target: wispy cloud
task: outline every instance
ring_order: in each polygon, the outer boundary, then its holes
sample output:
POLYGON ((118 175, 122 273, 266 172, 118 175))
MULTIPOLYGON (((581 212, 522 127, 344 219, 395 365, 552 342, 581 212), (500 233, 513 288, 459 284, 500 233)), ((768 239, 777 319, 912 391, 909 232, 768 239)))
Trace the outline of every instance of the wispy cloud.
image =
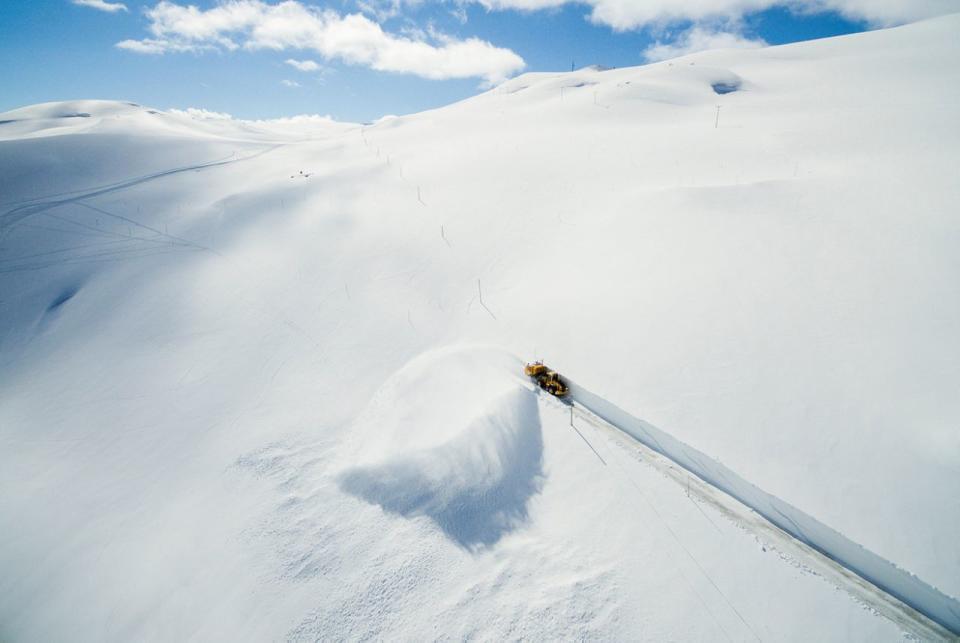
POLYGON ((164 0, 146 12, 151 38, 118 42, 117 47, 139 53, 154 54, 211 49, 232 50, 311 50, 328 60, 334 59, 383 71, 415 74, 428 79, 481 78, 490 84, 504 79, 526 66, 523 59, 512 51, 477 38, 458 39, 447 36, 436 38, 392 34, 384 31, 381 26, 360 13, 341 15, 334 11, 305 5, 296 0, 285 0, 275 5, 259 0, 232 0, 205 10, 164 0))
POLYGON ((229 113, 213 111, 202 108, 189 107, 185 109, 170 108, 166 111, 170 115, 197 120, 214 121, 234 121, 240 123, 267 124, 316 124, 320 125, 335 124, 336 122, 331 115, 307 114, 271 119, 249 120, 236 118, 229 113))
POLYGON ((674 58, 695 52, 713 49, 733 49, 758 48, 768 45, 763 39, 751 39, 733 31, 713 30, 704 27, 696 26, 683 32, 671 42, 665 43, 659 41, 647 48, 643 53, 644 59, 651 62, 674 58))
POLYGON ((291 80, 287 79, 284 79, 280 81, 282 85, 291 88, 300 88, 301 84, 296 81, 291 80))
MULTIPOLYGON (((404 0, 356 0, 357 7, 363 12, 374 17, 377 21, 382 22, 401 15, 405 3, 404 0)), ((406 4, 413 5, 419 4, 419 0, 407 0, 406 4)))
POLYGON ((283 62, 298 70, 304 72, 313 72, 321 70, 322 68, 319 64, 312 60, 304 60, 288 59, 283 62))
POLYGON ((875 26, 889 26, 958 11, 957 0, 695 0, 461 0, 461 2, 478 4, 490 10, 502 10, 507 9, 529 11, 558 7, 569 4, 578 4, 591 8, 590 20, 595 23, 605 25, 619 31, 633 29, 649 25, 688 21, 697 22, 719 19, 738 19, 750 13, 774 7, 780 7, 799 12, 814 12, 835 11, 851 19, 865 21, 875 26))
POLYGON ((206 50, 214 50, 215 46, 186 43, 178 43, 165 40, 148 38, 140 40, 126 40, 116 43, 115 47, 141 54, 146 54, 159 55, 174 52, 196 52, 206 50))
POLYGON ((112 13, 120 11, 129 11, 126 5, 120 2, 111 2, 104 0, 71 0, 72 4, 93 8, 102 11, 112 13))

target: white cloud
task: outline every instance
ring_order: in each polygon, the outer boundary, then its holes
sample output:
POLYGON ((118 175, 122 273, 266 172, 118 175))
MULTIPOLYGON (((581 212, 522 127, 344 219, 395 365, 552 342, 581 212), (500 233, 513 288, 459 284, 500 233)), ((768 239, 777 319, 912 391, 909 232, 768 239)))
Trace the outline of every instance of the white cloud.
POLYGON ((189 107, 185 109, 172 108, 167 110, 168 115, 200 121, 230 121, 247 125, 251 125, 277 127, 296 126, 300 128, 311 125, 321 127, 340 125, 330 114, 323 115, 317 114, 299 114, 295 116, 285 116, 281 118, 274 118, 251 120, 235 117, 225 112, 216 112, 200 107, 189 107))
POLYGON ((312 72, 321 70, 322 68, 319 64, 312 60, 304 60, 286 59, 285 64, 289 65, 302 72, 312 72))
POLYGON ((806 0, 802 5, 812 5, 806 8, 816 9, 821 3, 825 8, 834 10, 850 18, 864 20, 875 26, 892 26, 956 12, 960 11, 960 4, 955 0, 821 0, 817 2, 806 0))
POLYGON ((357 7, 364 13, 373 16, 379 23, 401 15, 404 4, 413 5, 419 4, 421 0, 356 0, 357 7))
POLYGON ((835 11, 855 20, 863 20, 874 26, 886 26, 919 20, 960 10, 957 0, 461 0, 479 4, 491 10, 512 9, 530 11, 555 7, 568 4, 578 4, 591 8, 590 20, 595 23, 605 25, 619 31, 639 28, 647 25, 686 21, 700 22, 721 19, 738 19, 749 13, 775 7, 782 7, 801 12, 835 11))
POLYGON ((280 81, 282 85, 291 88, 299 88, 302 86, 297 82, 292 80, 284 79, 280 81))
POLYGON ((150 38, 141 40, 126 40, 116 43, 115 47, 137 53, 158 55, 166 53, 177 52, 192 52, 215 49, 215 47, 208 45, 200 45, 182 42, 173 42, 150 38))
POLYGON ((111 2, 104 0, 71 0, 72 3, 76 5, 88 7, 111 13, 122 11, 126 12, 128 9, 125 4, 118 2, 111 2))
POLYGON ((320 125, 337 123, 331 115, 306 114, 270 119, 260 119, 254 120, 238 119, 227 113, 213 111, 201 108, 190 107, 185 109, 172 108, 167 110, 168 114, 179 117, 200 120, 225 121, 262 125, 314 124, 320 125))
POLYGON ((525 67, 523 59, 511 50, 497 47, 486 41, 476 38, 461 40, 445 37, 434 44, 425 39, 391 34, 362 14, 341 15, 331 10, 323 10, 305 5, 296 0, 285 0, 277 4, 269 4, 261 0, 230 0, 207 10, 163 0, 146 12, 152 37, 137 41, 125 40, 116 46, 139 53, 159 53, 202 50, 212 48, 232 50, 236 49, 307 50, 315 51, 325 59, 334 59, 383 71, 415 74, 424 78, 437 79, 480 77, 489 83, 498 82, 525 67))
POLYGON ((761 39, 750 39, 736 33, 728 31, 716 31, 699 26, 695 26, 681 33, 679 37, 668 43, 657 42, 646 49, 643 53, 645 59, 652 62, 674 58, 695 52, 713 49, 750 48, 759 48, 768 44, 761 39))
POLYGON ((306 114, 302 114, 289 117, 282 117, 273 119, 244 121, 259 124, 333 124, 337 122, 331 115, 306 114))

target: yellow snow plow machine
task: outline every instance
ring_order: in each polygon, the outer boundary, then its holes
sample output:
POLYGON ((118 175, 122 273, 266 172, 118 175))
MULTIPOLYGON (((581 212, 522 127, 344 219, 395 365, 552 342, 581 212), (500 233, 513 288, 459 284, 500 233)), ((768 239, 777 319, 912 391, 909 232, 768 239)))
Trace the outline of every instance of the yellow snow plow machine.
POLYGON ((559 398, 567 396, 569 392, 569 388, 557 372, 550 369, 540 361, 530 364, 526 364, 524 370, 525 374, 533 379, 541 389, 559 398))

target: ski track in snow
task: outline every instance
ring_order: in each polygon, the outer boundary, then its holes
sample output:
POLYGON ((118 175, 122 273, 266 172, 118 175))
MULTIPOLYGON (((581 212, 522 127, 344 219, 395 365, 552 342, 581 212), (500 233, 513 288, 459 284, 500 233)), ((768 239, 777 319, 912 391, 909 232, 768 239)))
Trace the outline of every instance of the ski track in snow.
MULTIPOLYGON (((15 206, 0 215, 0 244, 20 224, 31 217, 44 214, 65 205, 76 204, 154 234, 160 238, 136 239, 134 241, 152 243, 165 242, 169 246, 177 246, 190 249, 212 251, 210 248, 160 230, 125 216, 113 213, 84 202, 89 199, 122 191, 149 182, 187 172, 213 168, 254 159, 282 146, 274 145, 246 157, 222 159, 170 169, 106 185, 29 199, 24 202, 1 204, 15 206), (74 195, 67 198, 58 198, 69 194, 74 195)), ((29 263, 29 261, 45 254, 68 252, 79 248, 63 249, 0 261, 0 273, 36 269, 64 263, 62 259, 53 262, 29 263), (16 264, 12 267, 4 264, 12 261, 16 264)), ((84 255, 83 260, 96 259, 104 254, 84 255)), ((106 253, 112 257, 121 252, 134 249, 123 249, 106 253)), ((83 222, 69 221, 81 226, 83 222)), ((96 230, 87 224, 87 230, 96 230)))

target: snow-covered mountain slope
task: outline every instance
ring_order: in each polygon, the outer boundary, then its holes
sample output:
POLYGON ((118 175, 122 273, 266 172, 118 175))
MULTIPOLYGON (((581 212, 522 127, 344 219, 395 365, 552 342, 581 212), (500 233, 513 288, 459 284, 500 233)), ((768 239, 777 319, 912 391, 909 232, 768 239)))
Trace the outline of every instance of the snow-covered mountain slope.
POLYGON ((829 640, 896 639, 900 629, 715 513, 599 432, 584 428, 606 465, 571 431, 565 410, 531 395, 518 376, 522 359, 541 357, 573 378, 948 594, 960 595, 960 334, 960 237, 958 15, 894 29, 762 50, 709 52, 638 68, 525 75, 450 107, 361 126, 307 118, 278 123, 194 118, 123 103, 88 101, 33 106, 0 115, 0 634, 0 640, 426 638, 430 637, 829 640))

